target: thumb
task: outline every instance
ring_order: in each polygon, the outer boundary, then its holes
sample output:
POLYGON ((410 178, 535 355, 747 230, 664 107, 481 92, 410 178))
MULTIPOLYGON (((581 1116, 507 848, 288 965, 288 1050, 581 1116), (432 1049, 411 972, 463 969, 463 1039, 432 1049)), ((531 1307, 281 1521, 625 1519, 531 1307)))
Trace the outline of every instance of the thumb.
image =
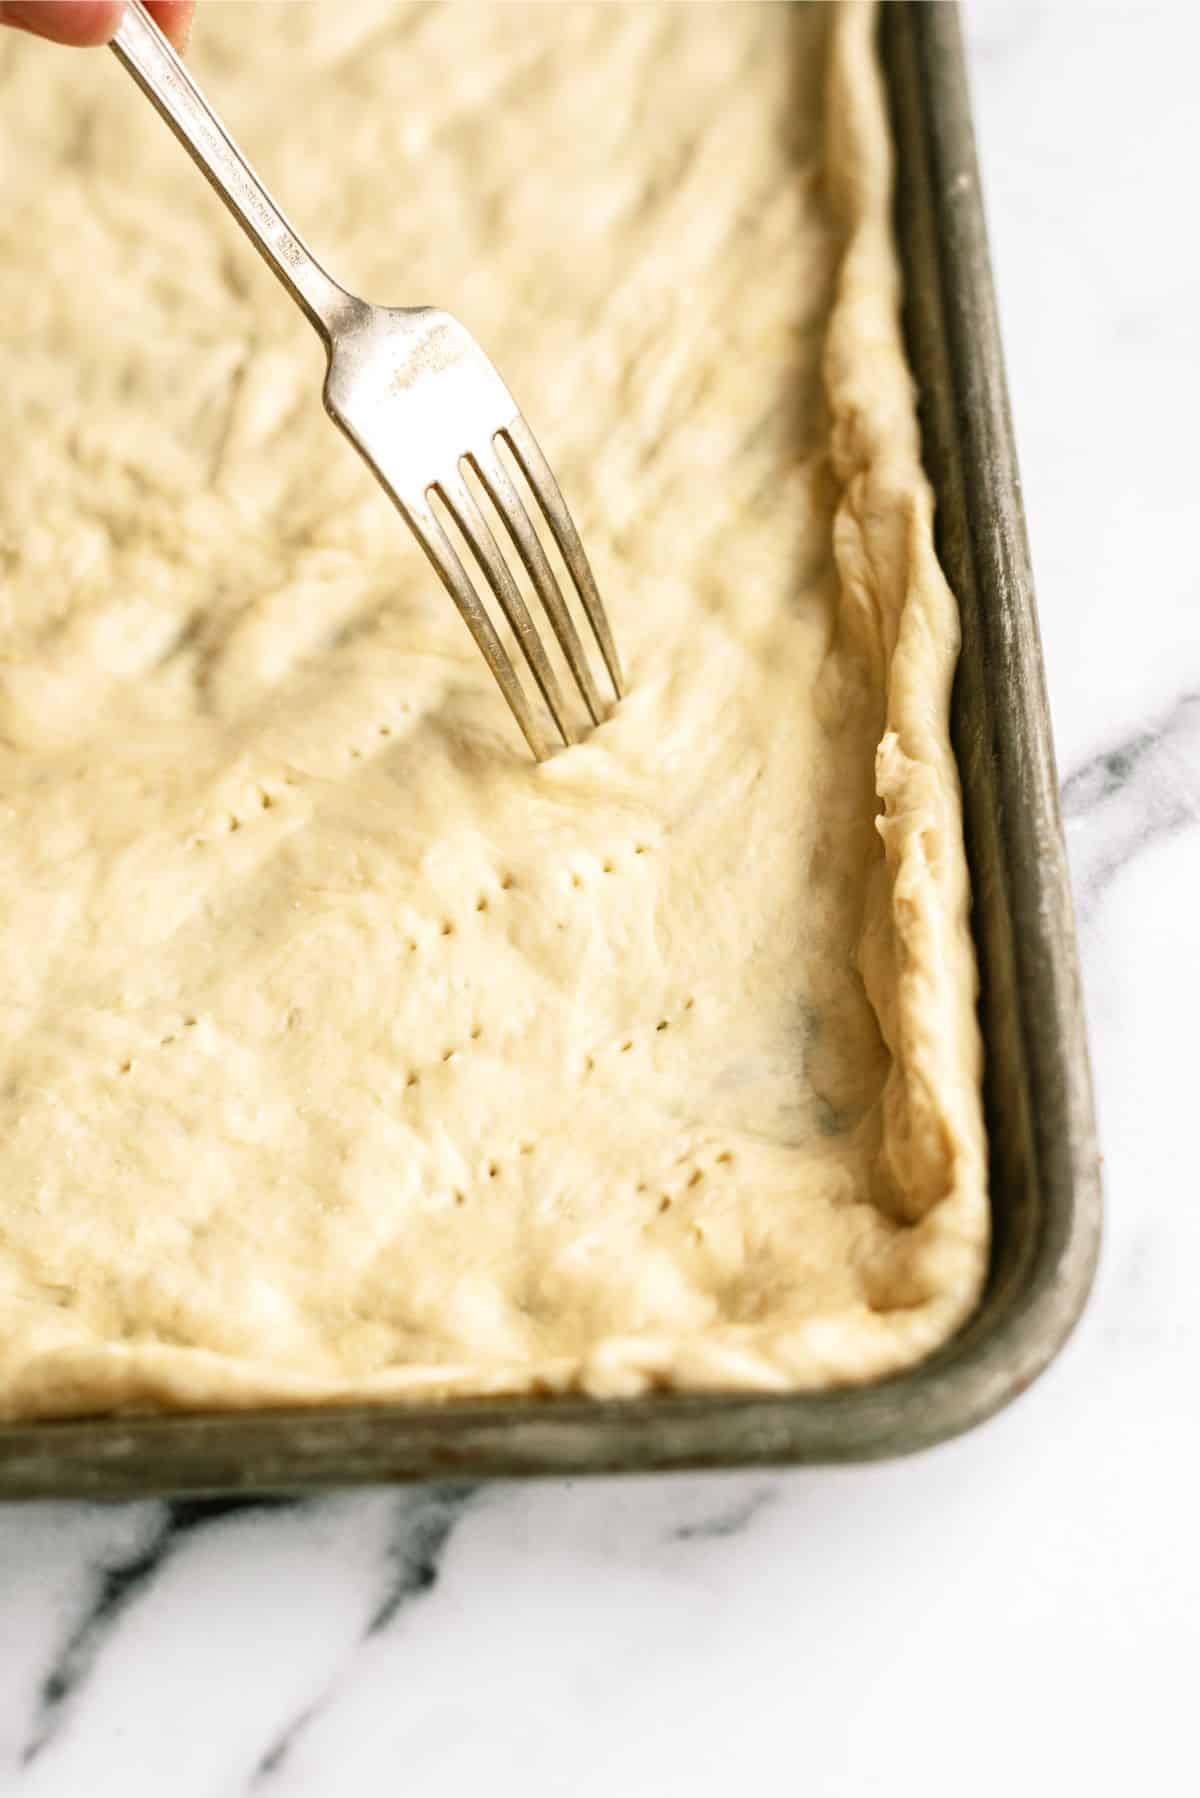
MULTIPOLYGON (((0 24, 12 25, 57 43, 78 46, 93 46, 107 43, 118 26, 124 7, 124 0, 0 0, 0 24)), ((149 0, 148 9, 163 32, 181 53, 187 46, 194 0, 149 0)))
POLYGON ((0 23, 18 27, 54 42, 78 46, 92 46, 107 43, 119 23, 123 8, 123 0, 0 0, 0 23))

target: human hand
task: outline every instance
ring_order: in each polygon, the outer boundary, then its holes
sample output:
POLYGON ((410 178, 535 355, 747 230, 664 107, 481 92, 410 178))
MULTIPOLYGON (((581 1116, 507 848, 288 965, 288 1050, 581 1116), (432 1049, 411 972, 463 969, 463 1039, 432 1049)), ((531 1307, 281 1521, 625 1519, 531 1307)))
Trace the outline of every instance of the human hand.
MULTIPOLYGON (((92 46, 108 43, 120 21, 126 0, 0 0, 0 23, 20 28, 57 43, 78 46, 92 46)), ((180 52, 186 48, 195 0, 147 0, 147 8, 160 28, 180 52)))

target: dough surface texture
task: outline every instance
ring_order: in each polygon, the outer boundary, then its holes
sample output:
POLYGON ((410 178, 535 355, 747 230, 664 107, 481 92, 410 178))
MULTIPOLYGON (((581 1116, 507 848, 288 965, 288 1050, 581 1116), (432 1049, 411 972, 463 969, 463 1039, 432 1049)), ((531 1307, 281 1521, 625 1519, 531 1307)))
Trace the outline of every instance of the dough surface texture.
POLYGON ((948 717, 958 613, 938 565, 899 321, 887 134, 868 7, 340 4, 200 8, 193 63, 230 127, 334 275, 374 300, 446 306, 493 355, 555 466, 594 564, 626 667, 628 694, 587 741, 535 767, 477 650, 383 493, 322 414, 320 345, 111 55, 61 52, 9 32, 0 46, 0 316, 5 320, 0 428, 0 1413, 17 1416, 573 1390, 618 1397, 655 1387, 817 1389, 903 1369, 943 1342, 973 1308, 987 1263, 988 1219, 968 886, 948 717))

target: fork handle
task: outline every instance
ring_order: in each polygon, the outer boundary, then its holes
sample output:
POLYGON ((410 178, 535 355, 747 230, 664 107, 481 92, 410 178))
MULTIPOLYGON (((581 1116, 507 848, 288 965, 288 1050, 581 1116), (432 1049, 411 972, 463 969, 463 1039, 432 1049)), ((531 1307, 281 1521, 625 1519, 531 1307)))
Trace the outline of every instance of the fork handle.
POLYGON ((111 44, 116 55, 176 135, 258 251, 309 318, 328 347, 338 314, 350 303, 348 295, 325 273, 256 177, 183 64, 139 0, 129 0, 111 44))

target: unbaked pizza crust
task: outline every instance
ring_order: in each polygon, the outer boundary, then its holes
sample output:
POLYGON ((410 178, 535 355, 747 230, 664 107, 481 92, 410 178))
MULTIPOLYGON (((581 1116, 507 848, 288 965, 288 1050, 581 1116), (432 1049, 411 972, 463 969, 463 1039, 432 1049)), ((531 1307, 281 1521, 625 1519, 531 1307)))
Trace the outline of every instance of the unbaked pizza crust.
POLYGON ((193 51, 201 78, 336 274, 373 298, 450 306, 494 355, 556 465, 597 568, 629 675, 629 694, 587 742, 535 767, 460 622, 381 494, 321 415, 317 343, 112 60, 13 40, 0 46, 0 312, 8 326, 0 409, 3 612, 0 616, 0 1407, 10 1415, 567 1389, 619 1396, 655 1386, 811 1388, 867 1379, 912 1363, 947 1338, 977 1299, 989 1237, 967 880, 947 715, 958 620, 937 560, 897 314, 887 141, 869 8, 560 6, 405 9, 363 5, 205 10, 193 51))

